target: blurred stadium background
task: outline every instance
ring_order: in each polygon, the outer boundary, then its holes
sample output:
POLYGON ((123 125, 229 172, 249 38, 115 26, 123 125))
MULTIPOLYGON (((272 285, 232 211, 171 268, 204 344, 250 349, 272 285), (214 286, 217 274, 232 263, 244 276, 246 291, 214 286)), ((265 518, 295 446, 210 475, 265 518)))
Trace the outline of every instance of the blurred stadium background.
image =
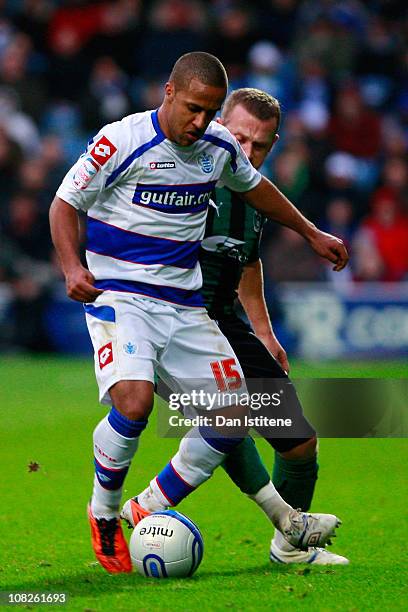
POLYGON ((190 50, 212 51, 225 63, 232 87, 253 86, 267 91, 282 101, 283 115, 281 139, 263 170, 296 205, 322 228, 344 238, 351 252, 351 266, 336 275, 291 231, 268 223, 264 235, 263 256, 267 299, 277 334, 292 356, 314 359, 400 358, 408 355, 408 86, 407 13, 405 0, 265 0, 246 2, 227 0, 120 0, 112 1, 2 0, 0 8, 0 353, 50 352, 83 355, 91 352, 81 305, 68 301, 48 231, 48 208, 63 175, 101 125, 133 112, 160 105, 164 81, 178 55, 190 50))
MULTIPOLYGON (((226 64, 232 87, 256 86, 279 98, 284 109, 280 141, 263 170, 318 226, 341 236, 350 248, 351 266, 336 276, 294 233, 269 223, 265 227, 263 255, 267 298, 275 329, 295 365, 293 372, 302 379, 313 424, 326 405, 334 416, 345 417, 354 437, 406 437, 406 381, 385 380, 405 377, 408 352, 408 25, 406 0, 207 0, 110 0, 95 2, 76 0, 0 0, 0 313, 1 405, 6 407, 2 420, 3 485, 0 537, 8 556, 0 571, 2 588, 14 591, 67 591, 70 610, 199 609, 304 610, 406 610, 406 563, 401 556, 401 517, 406 516, 406 440, 337 440, 321 435, 321 470, 313 508, 337 512, 344 522, 338 552, 351 558, 350 568, 304 570, 268 564, 269 525, 259 518, 258 510, 226 482, 220 469, 208 484, 186 500, 182 509, 197 522, 205 535, 206 555, 199 576, 186 583, 162 582, 152 589, 135 575, 109 580, 93 560, 84 510, 93 473, 87 450, 95 424, 100 417, 91 359, 70 359, 91 353, 81 305, 67 299, 48 230, 48 208, 62 177, 101 126, 124 115, 160 105, 164 80, 178 55, 191 50, 213 51, 226 64), (334 387, 341 405, 336 412, 319 381, 310 381, 310 377, 378 377, 371 387, 359 384, 343 403, 350 386, 334 387), (48 352, 51 358, 28 358, 48 352), (388 409, 379 415, 373 406, 388 409)), ((173 452, 178 441, 157 436, 154 413, 127 485, 132 492, 142 489, 173 452)), ((258 440, 266 465, 272 465, 272 448, 258 440)), ((350 436, 350 429, 337 431, 337 435, 350 436)))

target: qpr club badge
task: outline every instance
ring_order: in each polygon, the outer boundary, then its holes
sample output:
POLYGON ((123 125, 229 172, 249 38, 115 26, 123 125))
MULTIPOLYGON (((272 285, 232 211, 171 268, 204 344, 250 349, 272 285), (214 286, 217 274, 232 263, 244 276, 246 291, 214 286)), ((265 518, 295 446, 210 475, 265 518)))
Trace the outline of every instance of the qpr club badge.
POLYGON ((197 158, 197 162, 202 171, 207 174, 211 173, 214 169, 214 158, 211 154, 201 153, 197 158))
POLYGON ((123 349, 125 353, 129 355, 133 355, 136 354, 137 350, 136 344, 132 343, 130 341, 123 345, 123 349))

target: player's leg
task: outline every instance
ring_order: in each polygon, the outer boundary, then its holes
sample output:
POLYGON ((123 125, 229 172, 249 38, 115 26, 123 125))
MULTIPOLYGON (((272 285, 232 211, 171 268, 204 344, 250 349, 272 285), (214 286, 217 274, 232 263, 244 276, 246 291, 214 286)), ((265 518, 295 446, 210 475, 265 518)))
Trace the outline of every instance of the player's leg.
POLYGON ((91 508, 93 515, 97 518, 105 518, 109 519, 117 517, 121 499, 122 486, 132 459, 138 447, 139 437, 147 424, 147 420, 153 405, 153 386, 151 382, 145 381, 119 381, 109 390, 113 403, 111 410, 99 423, 93 433, 95 471, 93 495, 91 501, 91 508))
MULTIPOLYGON (((285 500, 306 512, 309 510, 314 492, 318 469, 317 460, 317 437, 295 439, 291 438, 268 439, 275 450, 275 459, 273 471, 273 481, 277 489, 285 500)), ((348 564, 349 560, 345 557, 314 545, 307 550, 302 550, 288 542, 279 530, 275 530, 270 549, 270 561, 281 563, 302 563, 326 565, 341 564, 348 564)))
MULTIPOLYGON (((233 317, 218 321, 220 329, 228 339, 238 357, 247 380, 281 380, 284 384, 284 412, 279 411, 279 416, 289 416, 296 425, 297 438, 289 437, 275 438, 265 429, 258 430, 275 449, 275 458, 272 482, 284 500, 293 507, 308 511, 311 504, 318 472, 317 455, 317 441, 314 430, 305 418, 295 388, 286 374, 263 344, 253 333, 251 329, 237 317, 233 317)), ((254 444, 247 440, 233 450, 225 460, 223 466, 234 483, 262 507, 258 500, 263 501, 265 493, 261 489, 266 486, 265 480, 270 478, 254 444)), ((347 559, 323 550, 318 555, 315 550, 309 552, 297 551, 277 529, 271 546, 276 556, 280 551, 287 562, 344 563, 347 559)))
POLYGON ((176 505, 210 477, 215 469, 247 433, 247 427, 243 422, 247 409, 243 406, 229 406, 229 398, 218 390, 215 371, 225 378, 225 388, 240 394, 245 391, 245 384, 241 368, 230 346, 213 321, 209 318, 204 309, 198 311, 178 310, 171 340, 169 344, 160 356, 158 371, 160 377, 170 389, 192 395, 192 390, 199 390, 217 400, 217 405, 212 404, 211 417, 205 400, 198 398, 196 404, 189 407, 204 418, 211 418, 210 426, 205 423, 192 429, 181 440, 178 452, 143 492, 138 495, 139 505, 149 511, 153 511, 176 505), (242 417, 242 424, 224 431, 219 431, 213 415, 221 413, 226 419, 242 417), (224 397, 226 398, 225 407, 220 408, 224 397), (223 373, 223 366, 228 362, 227 371, 223 373))
MULTIPOLYGON (((265 513, 276 528, 274 517, 276 500, 281 496, 273 484, 252 439, 248 437, 230 453, 223 462, 223 466, 234 483, 255 502, 265 513)), ((318 549, 314 546, 305 551, 298 548, 298 544, 294 540, 288 541, 287 534, 283 534, 278 525, 271 543, 271 560, 289 563, 343 564, 347 562, 345 558, 322 549, 318 549)), ((297 484, 302 489, 302 481, 297 484)))
MULTIPOLYGON (((178 504, 211 476, 215 469, 231 453, 230 438, 214 436, 214 430, 208 432, 205 427, 191 430, 182 440, 178 452, 159 474, 151 481, 148 487, 139 494, 125 503, 120 516, 133 528, 141 519, 152 512, 161 511, 178 504)), ((311 546, 324 546, 329 542, 340 522, 334 514, 307 514, 294 509, 284 501, 270 481, 252 496, 268 517, 272 523, 283 535, 288 543, 297 549, 307 550, 311 546)))
MULTIPOLYGON (((258 378, 262 384, 281 380, 283 385, 283 400, 279 408, 279 416, 287 416, 292 419, 295 429, 291 437, 275 438, 271 429, 259 428, 258 430, 275 449, 275 462, 273 474, 273 482, 282 496, 291 506, 307 511, 310 507, 318 472, 315 432, 305 418, 295 389, 289 378, 263 344, 253 333, 250 328, 237 317, 232 317, 218 322, 220 329, 228 339, 241 364, 246 379, 255 383, 258 378)), ((228 459, 224 467, 232 479, 247 494, 253 487, 250 477, 245 478, 245 474, 251 474, 245 464, 252 464, 256 470, 263 473, 264 467, 252 445, 247 445, 237 448, 233 456, 234 462, 228 459)), ((277 409, 267 408, 268 416, 276 416, 277 409)))
POLYGON ((139 437, 146 426, 148 417, 153 405, 153 382, 154 378, 153 363, 155 359, 156 345, 165 343, 166 337, 160 337, 160 320, 155 320, 154 325, 132 297, 102 295, 94 304, 86 306, 87 322, 95 351, 95 370, 99 386, 101 402, 113 405, 108 413, 94 429, 94 459, 95 471, 93 491, 88 510, 94 550, 99 561, 110 572, 132 571, 126 542, 123 537, 119 519, 119 513, 123 483, 138 445, 139 437), (155 337, 155 345, 151 342, 155 337))
POLYGON ((138 447, 139 437, 147 424, 147 419, 152 407, 153 395, 153 383, 145 381, 119 381, 109 391, 114 404, 108 414, 96 427, 93 434, 95 471, 93 491, 88 511, 91 528, 94 551, 101 564, 111 573, 131 571, 131 564, 127 545, 123 535, 119 519, 119 511, 122 493, 123 483, 134 455, 138 447), (131 396, 138 398, 137 404, 126 400, 131 396))
MULTIPOLYGON (((239 445, 241 432, 230 431, 228 436, 224 431, 216 431, 216 427, 199 426, 192 429, 182 440, 178 452, 164 469, 154 478, 146 489, 134 499, 128 500, 122 510, 122 515, 131 525, 135 525, 144 514, 178 504, 183 499, 209 478, 215 469, 239 445)), ((240 381, 243 387, 242 372, 230 345, 214 323, 204 314, 183 316, 183 325, 174 336, 174 341, 168 351, 163 354, 159 365, 164 369, 161 375, 168 386, 187 392, 199 388, 214 393, 215 383, 212 364, 219 363, 224 372, 224 383, 236 390, 240 381), (227 361, 231 367, 226 367, 227 361)), ((303 546, 318 532, 318 541, 324 546, 340 522, 334 515, 305 515, 294 510, 279 496, 268 477, 268 484, 256 493, 256 500, 272 521, 291 541, 303 546)), ((243 407, 238 405, 231 408, 225 408, 221 411, 227 418, 237 416, 243 407)))

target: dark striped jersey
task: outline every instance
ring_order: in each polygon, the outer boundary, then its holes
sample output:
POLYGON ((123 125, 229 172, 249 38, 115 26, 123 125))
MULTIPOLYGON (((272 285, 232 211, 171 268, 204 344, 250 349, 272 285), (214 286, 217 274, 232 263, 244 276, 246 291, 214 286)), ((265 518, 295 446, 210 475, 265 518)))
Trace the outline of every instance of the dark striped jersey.
POLYGON ((206 230, 200 253, 200 260, 203 277, 202 293, 206 307, 212 316, 216 318, 233 313, 237 289, 245 265, 255 261, 259 258, 259 251, 262 229, 265 222, 265 217, 245 203, 240 195, 225 188, 215 190, 216 198, 216 207, 209 205, 206 226, 206 230))

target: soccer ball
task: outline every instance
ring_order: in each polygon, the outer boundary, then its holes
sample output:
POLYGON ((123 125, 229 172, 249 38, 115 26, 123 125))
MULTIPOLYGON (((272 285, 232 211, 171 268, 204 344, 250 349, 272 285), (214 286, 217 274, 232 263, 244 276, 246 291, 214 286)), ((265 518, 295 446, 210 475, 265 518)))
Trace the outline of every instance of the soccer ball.
POLYGON ((173 510, 153 513, 140 521, 134 529, 130 540, 129 547, 132 563, 139 573, 144 576, 159 578, 192 576, 200 564, 203 556, 203 539, 197 526, 186 516, 173 510))

